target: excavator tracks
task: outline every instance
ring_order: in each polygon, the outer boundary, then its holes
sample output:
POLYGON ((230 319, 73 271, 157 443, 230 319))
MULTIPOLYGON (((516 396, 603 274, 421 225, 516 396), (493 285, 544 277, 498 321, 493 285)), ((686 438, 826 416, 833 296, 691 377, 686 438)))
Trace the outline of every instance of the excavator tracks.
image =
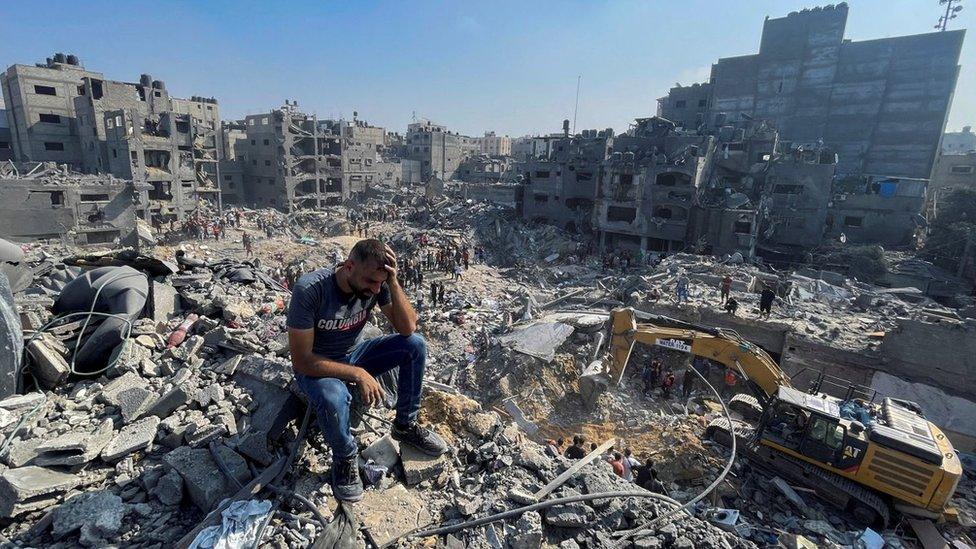
POLYGON ((726 418, 715 418, 706 429, 706 436, 726 447, 730 445, 732 432, 736 436, 737 452, 756 464, 797 483, 806 485, 813 489, 824 499, 839 507, 848 507, 853 500, 854 515, 862 522, 869 523, 874 521, 856 507, 860 506, 873 513, 886 527, 890 521, 890 508, 883 498, 874 492, 858 484, 832 472, 751 441, 755 430, 743 422, 733 421, 731 426, 726 418))

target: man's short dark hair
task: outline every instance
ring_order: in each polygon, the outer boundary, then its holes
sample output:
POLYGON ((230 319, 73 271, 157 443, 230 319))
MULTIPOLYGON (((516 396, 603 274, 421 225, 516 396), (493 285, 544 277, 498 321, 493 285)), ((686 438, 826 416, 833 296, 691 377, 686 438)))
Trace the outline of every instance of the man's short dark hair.
POLYGON ((386 251, 384 243, 377 239, 363 239, 356 243, 350 252, 349 259, 355 262, 360 263, 375 262, 381 266, 386 264, 386 251))

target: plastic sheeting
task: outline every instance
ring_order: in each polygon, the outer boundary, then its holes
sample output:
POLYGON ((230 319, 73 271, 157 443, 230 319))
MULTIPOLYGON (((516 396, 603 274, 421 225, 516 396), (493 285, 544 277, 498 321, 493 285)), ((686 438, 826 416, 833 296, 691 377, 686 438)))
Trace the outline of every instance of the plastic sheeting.
POLYGON ((190 545, 189 549, 242 549, 252 547, 258 530, 263 519, 271 510, 271 501, 263 500, 243 500, 232 503, 221 513, 222 519, 221 525, 209 527, 201 531, 190 545))
POLYGON ((573 327, 561 322, 533 322, 527 325, 515 328, 508 334, 499 337, 499 342, 504 346, 509 347, 518 352, 544 360, 548 362, 553 360, 556 350, 574 331, 573 327))
MULTIPOLYGON (((120 315, 118 317, 92 316, 89 326, 98 326, 84 341, 73 358, 75 369, 80 373, 97 372, 105 366, 112 352, 122 341, 122 334, 127 322, 134 322, 140 315, 146 303, 148 292, 148 280, 146 275, 128 266, 98 268, 83 274, 66 285, 55 302, 52 311, 57 314, 97 312, 120 315)), ((78 315, 83 320, 86 316, 78 315)))

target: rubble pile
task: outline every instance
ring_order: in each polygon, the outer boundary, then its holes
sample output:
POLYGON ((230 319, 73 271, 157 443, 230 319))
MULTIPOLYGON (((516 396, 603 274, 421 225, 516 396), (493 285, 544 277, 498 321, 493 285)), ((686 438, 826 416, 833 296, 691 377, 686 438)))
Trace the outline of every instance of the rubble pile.
MULTIPOLYGON (((402 200, 400 219, 369 222, 369 235, 388 241, 403 258, 425 243, 483 248, 484 254, 455 281, 448 272, 427 271, 425 283, 405 288, 419 312, 419 330, 428 342, 427 387, 420 418, 452 444, 451 454, 430 459, 388 437, 393 410, 373 409, 354 424, 368 487, 364 501, 338 509, 328 481, 332 458, 314 420, 300 445, 304 399, 293 383, 285 322, 288 269, 304 272, 339 263, 358 238, 362 224, 354 210, 388 208, 394 201, 381 192, 351 209, 344 206, 290 216, 263 210, 245 212, 243 226, 230 229, 222 241, 176 240, 144 254, 117 250, 83 254, 56 241, 25 246, 22 263, 31 267, 35 281, 15 297, 24 332, 28 372, 23 393, 0 399, 0 534, 16 546, 173 546, 197 527, 210 526, 206 536, 219 536, 219 520, 267 523, 262 539, 267 547, 308 546, 325 530, 316 515, 321 512, 355 545, 475 547, 605 547, 625 538, 632 547, 747 547, 780 543, 853 545, 867 530, 801 488, 778 484, 774 476, 741 460, 708 499, 644 532, 645 525, 674 506, 654 496, 595 499, 545 507, 432 538, 410 538, 411 532, 453 525, 553 499, 603 492, 643 490, 615 474, 605 454, 597 457, 541 496, 535 495, 578 462, 546 453, 545 440, 583 435, 590 444, 609 442, 655 468, 670 499, 687 502, 722 474, 728 450, 702 438, 706 425, 723 411, 709 392, 699 387, 688 398, 666 399, 642 389, 635 366, 617 387, 591 402, 581 396, 581 373, 606 351, 607 312, 626 304, 657 312, 718 308, 720 280, 733 274, 732 295, 742 303, 742 316, 753 316, 762 284, 774 286, 779 297, 770 322, 835 346, 868 350, 900 318, 948 317, 956 314, 915 292, 886 289, 818 271, 779 272, 732 257, 719 259, 681 254, 643 257, 625 266, 591 254, 588 243, 558 229, 518 221, 502 206, 444 198, 428 209, 416 200, 402 200), (55 305, 72 280, 98 269, 132 269, 145 278, 145 308, 117 331, 120 343, 97 353, 102 369, 79 375, 74 350, 104 323, 79 317, 56 320, 55 305), (682 275, 690 280, 690 303, 676 304, 672 289, 682 275), (430 281, 448 284, 444 302, 433 308, 427 298, 430 281), (256 482, 266 488, 227 507, 221 501, 256 482), (240 234, 256 235, 253 257, 245 257, 240 234), (294 464, 272 480, 262 477, 286 462, 294 450, 294 464)), ((976 508, 970 477, 956 496, 965 517, 976 508)), ((366 338, 389 330, 379 313, 365 331, 366 338)), ((895 548, 905 536, 886 530, 884 540, 895 548)), ((669 368, 683 369, 688 358, 665 357, 669 368)), ((635 349, 633 365, 650 360, 647 349, 635 349)))

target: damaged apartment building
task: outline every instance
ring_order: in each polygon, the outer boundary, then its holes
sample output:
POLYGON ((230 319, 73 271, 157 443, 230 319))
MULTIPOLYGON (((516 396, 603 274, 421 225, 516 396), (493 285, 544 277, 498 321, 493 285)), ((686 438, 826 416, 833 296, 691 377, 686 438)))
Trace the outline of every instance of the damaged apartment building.
POLYGON ((180 99, 169 96, 163 82, 145 74, 136 83, 108 80, 100 73, 86 70, 76 56, 60 53, 34 66, 14 64, 0 76, 12 134, 14 158, 21 161, 55 162, 87 174, 107 174, 145 184, 137 215, 158 222, 183 219, 204 200, 217 203, 220 199, 216 175, 219 144, 220 119, 216 99, 200 97, 180 99))
POLYGON ((830 211, 805 222, 830 239, 837 238, 852 243, 877 243, 889 246, 911 245, 921 225, 928 180, 932 174, 959 71, 959 60, 965 31, 959 30, 854 42, 844 38, 848 12, 846 3, 793 12, 785 17, 765 19, 758 54, 721 58, 712 67, 709 82, 674 87, 658 103, 658 115, 688 129, 716 130, 719 126, 751 120, 764 120, 777 130, 782 141, 807 150, 825 145, 837 154, 836 181, 830 192, 830 211))
POLYGON ((77 245, 102 244, 137 245, 136 214, 139 201, 139 189, 135 182, 110 175, 91 175, 69 171, 67 167, 50 162, 38 162, 20 163, 6 162, 0 165, 0 234, 15 240, 60 239, 67 244, 77 245))
POLYGON ((426 181, 434 177, 444 180, 454 179, 463 159, 481 152, 481 138, 468 137, 448 130, 445 126, 439 125, 427 120, 422 120, 408 125, 402 152, 403 157, 420 163, 422 181, 426 181))
POLYGON ((246 139, 236 153, 246 155, 244 163, 244 193, 246 202, 258 207, 273 207, 289 211, 338 203, 348 197, 349 191, 343 181, 342 137, 339 123, 318 118, 299 110, 296 102, 286 100, 285 105, 268 113, 247 116, 244 120, 246 139))

